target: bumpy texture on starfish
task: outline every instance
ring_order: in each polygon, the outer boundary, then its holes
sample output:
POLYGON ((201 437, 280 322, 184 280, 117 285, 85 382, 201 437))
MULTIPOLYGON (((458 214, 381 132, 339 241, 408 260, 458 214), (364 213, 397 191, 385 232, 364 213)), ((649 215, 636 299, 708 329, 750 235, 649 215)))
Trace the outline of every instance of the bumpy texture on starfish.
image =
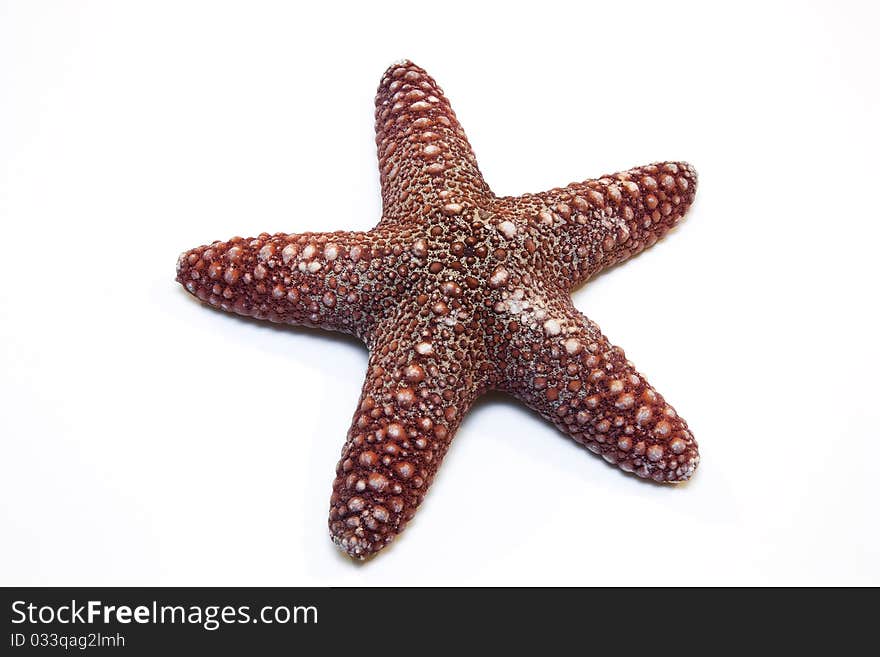
POLYGON ((699 461, 697 445, 687 425, 598 329, 574 307, 568 291, 600 271, 651 246, 680 220, 694 198, 697 176, 689 163, 658 163, 545 192, 517 197, 495 197, 482 177, 472 150, 443 92, 424 70, 407 61, 393 66, 383 76, 376 99, 376 126, 383 209, 382 219, 372 231, 262 235, 213 243, 182 254, 177 266, 177 280, 192 294, 216 308, 259 319, 342 331, 360 337, 371 351, 366 379, 333 482, 329 526, 333 541, 350 555, 361 560, 389 544, 415 514, 465 413, 482 393, 493 388, 512 394, 583 446, 626 471, 664 483, 688 480, 699 461))

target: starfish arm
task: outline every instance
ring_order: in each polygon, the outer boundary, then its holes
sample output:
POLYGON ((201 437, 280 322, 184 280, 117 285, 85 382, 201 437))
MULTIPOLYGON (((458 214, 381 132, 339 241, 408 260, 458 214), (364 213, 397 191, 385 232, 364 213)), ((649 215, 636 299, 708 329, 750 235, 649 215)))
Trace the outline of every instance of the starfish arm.
POLYGON ((182 253, 177 264, 177 280, 193 295, 214 307, 241 315, 283 323, 318 327, 350 333, 366 339, 372 320, 369 310, 370 295, 366 293, 361 280, 363 265, 371 249, 365 233, 349 232, 265 235, 247 239, 237 237, 225 242, 216 242, 182 253))
POLYGON ((401 318, 386 328, 372 349, 363 391, 337 467, 330 507, 329 527, 332 540, 353 558, 364 559, 379 551, 394 539, 414 515, 432 481, 462 418, 478 395, 474 369, 467 355, 462 357, 455 344, 431 337, 431 331, 401 318))
POLYGON ((660 482, 677 482, 689 479, 699 462, 698 447, 686 423, 625 357, 623 350, 610 344, 597 325, 578 312, 567 299, 544 304, 546 310, 537 321, 523 324, 507 348, 502 386, 577 442, 625 471, 660 482))
POLYGON ((456 214, 469 206, 478 205, 492 195, 479 170, 475 156, 464 132, 442 90, 425 70, 407 60, 390 67, 383 76, 376 97, 376 134, 383 205, 383 221, 387 223, 413 221, 430 210, 456 214))
POLYGON ((629 258, 652 245, 680 221, 693 201, 697 184, 697 174, 691 165, 683 162, 666 162, 654 164, 540 193, 499 199, 499 206, 527 222, 539 234, 550 261, 557 261, 561 269, 560 276, 572 287, 585 281, 600 271, 629 258))

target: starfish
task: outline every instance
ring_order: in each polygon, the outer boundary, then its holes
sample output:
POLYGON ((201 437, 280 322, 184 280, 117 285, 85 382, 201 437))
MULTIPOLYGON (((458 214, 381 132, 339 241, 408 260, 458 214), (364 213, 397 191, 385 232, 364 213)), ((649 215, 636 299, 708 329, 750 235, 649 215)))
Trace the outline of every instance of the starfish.
POLYGON ((330 329, 358 336, 371 352, 364 387, 337 468, 330 503, 329 527, 332 540, 353 558, 364 559, 385 547, 400 533, 419 507, 466 412, 485 391, 501 390, 515 397, 584 447, 627 472, 662 483, 688 480, 699 463, 697 445, 686 423, 593 323, 574 307, 569 291, 599 272, 648 248, 679 222, 693 200, 697 181, 695 169, 685 162, 661 162, 539 193, 497 198, 483 179, 467 138, 442 90, 423 69, 406 60, 387 69, 377 90, 375 122, 383 209, 379 225, 368 231, 260 235, 209 244, 183 253, 177 262, 177 279, 192 295, 218 309, 273 322, 330 329))

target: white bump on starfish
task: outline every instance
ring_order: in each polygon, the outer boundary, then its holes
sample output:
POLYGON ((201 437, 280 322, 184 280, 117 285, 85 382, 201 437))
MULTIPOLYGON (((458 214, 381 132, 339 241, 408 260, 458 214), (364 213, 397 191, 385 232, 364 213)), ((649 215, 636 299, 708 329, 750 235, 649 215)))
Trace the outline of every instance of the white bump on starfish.
POLYGON ((287 244, 282 251, 282 262, 286 265, 295 257, 296 253, 296 247, 292 244, 287 244))
POLYGON ((555 336, 560 334, 561 330, 561 325, 558 319, 548 319, 543 325, 545 333, 549 336, 555 336))
POLYGON ((499 231, 504 237, 508 239, 512 239, 516 234, 516 226, 512 221, 506 220, 499 223, 497 227, 499 231))

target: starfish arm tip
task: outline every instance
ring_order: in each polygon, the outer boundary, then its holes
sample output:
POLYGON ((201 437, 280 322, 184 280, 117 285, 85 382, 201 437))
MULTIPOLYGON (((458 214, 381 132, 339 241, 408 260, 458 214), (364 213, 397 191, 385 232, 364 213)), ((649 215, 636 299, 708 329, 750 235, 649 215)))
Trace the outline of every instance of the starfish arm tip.
POLYGON ((331 528, 330 536, 333 543, 337 548, 353 560, 357 562, 364 562, 375 555, 385 545, 379 546, 375 546, 366 541, 360 539, 352 533, 342 535, 334 533, 331 528))
POLYGON ((698 446, 687 424, 630 363, 621 349, 610 344, 598 327, 578 312, 567 298, 555 297, 540 301, 550 318, 544 324, 518 333, 514 339, 495 360, 506 364, 503 380, 506 388, 579 444, 626 472, 661 483, 685 481, 692 476, 699 462, 698 446), (517 354, 529 354, 526 361, 517 354))
POLYGON ((472 149, 450 103, 437 83, 425 70, 408 60, 390 66, 382 78, 375 98, 375 121, 377 150, 383 206, 383 222, 411 221, 413 217, 423 212, 424 197, 433 197, 436 211, 443 206, 457 206, 470 200, 490 198, 491 191, 483 179, 472 149), (415 187, 422 187, 426 193, 414 193, 415 187), (442 189, 442 196, 434 194, 442 189))
POLYGON ((364 337, 372 320, 364 308, 369 302, 369 295, 358 289, 339 286, 339 280, 355 274, 360 259, 367 249, 363 233, 349 232, 330 233, 274 234, 263 233, 253 238, 234 237, 224 242, 218 241, 186 251, 177 260, 176 279, 190 294, 213 307, 236 314, 279 323, 317 327, 344 332, 364 337))
POLYGON ((682 220, 694 200, 697 183, 697 172, 688 162, 659 162, 540 193, 499 199, 499 206, 532 227, 555 260, 562 260, 569 287, 580 284, 604 269, 628 259, 654 244, 682 220))
POLYGON ((424 337, 434 329, 431 321, 413 322, 394 320, 378 324, 360 400, 338 463, 332 487, 328 522, 332 541, 355 559, 368 558, 386 547, 401 533, 416 514, 432 482, 462 418, 478 394, 475 359, 459 352, 460 344, 453 335, 424 337))

